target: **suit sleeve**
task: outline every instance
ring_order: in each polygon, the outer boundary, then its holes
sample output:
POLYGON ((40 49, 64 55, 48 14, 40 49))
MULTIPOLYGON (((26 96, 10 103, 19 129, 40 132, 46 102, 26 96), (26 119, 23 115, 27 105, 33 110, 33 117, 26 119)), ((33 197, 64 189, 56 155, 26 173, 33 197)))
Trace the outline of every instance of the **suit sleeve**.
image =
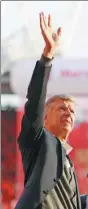
POLYGON ((85 194, 80 196, 81 200, 81 205, 82 209, 87 209, 88 207, 88 195, 85 194))
POLYGON ((45 98, 46 98, 47 84, 51 68, 51 66, 47 66, 47 68, 44 63, 40 61, 37 61, 32 77, 31 81, 28 87, 27 96, 27 101, 24 108, 24 113, 21 124, 21 130, 18 138, 18 142, 19 146, 26 148, 30 147, 32 145, 37 141, 39 140, 43 131, 44 116, 45 98))

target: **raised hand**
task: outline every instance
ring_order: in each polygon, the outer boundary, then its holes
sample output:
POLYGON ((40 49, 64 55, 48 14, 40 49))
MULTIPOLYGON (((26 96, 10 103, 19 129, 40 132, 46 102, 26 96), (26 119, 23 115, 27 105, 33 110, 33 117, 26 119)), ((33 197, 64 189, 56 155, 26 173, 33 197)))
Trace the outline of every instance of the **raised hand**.
POLYGON ((42 35, 45 42, 45 44, 44 53, 43 51, 44 56, 49 57, 47 58, 52 58, 54 56, 56 49, 60 43, 61 29, 61 27, 58 28, 55 34, 54 32, 53 34, 52 23, 50 14, 48 17, 48 21, 44 15, 44 13, 40 13, 40 26, 42 35))

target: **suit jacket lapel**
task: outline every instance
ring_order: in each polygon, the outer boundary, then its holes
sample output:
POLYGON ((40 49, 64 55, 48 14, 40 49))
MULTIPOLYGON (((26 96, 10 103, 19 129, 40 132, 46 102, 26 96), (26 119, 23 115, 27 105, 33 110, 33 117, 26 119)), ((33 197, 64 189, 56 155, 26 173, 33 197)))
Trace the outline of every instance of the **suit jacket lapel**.
POLYGON ((64 164, 66 156, 66 150, 59 139, 56 137, 55 137, 57 141, 56 140, 57 146, 56 147, 57 151, 56 149, 57 155, 57 179, 61 177, 62 175, 63 170, 64 168, 64 164))

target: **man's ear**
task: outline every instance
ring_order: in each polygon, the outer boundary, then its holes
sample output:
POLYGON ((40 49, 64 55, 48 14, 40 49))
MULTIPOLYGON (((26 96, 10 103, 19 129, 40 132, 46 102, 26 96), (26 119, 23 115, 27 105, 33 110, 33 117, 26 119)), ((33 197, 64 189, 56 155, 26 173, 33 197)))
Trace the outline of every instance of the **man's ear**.
POLYGON ((47 115, 45 113, 44 120, 48 119, 47 118, 47 115))

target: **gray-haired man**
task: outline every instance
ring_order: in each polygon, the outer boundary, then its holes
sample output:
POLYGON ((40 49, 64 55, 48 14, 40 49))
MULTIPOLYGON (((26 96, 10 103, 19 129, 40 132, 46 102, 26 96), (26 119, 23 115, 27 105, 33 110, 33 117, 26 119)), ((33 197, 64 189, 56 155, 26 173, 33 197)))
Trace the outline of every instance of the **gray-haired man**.
POLYGON ((28 88, 27 97, 28 101, 26 102, 25 109, 22 121, 21 130, 18 138, 18 142, 20 150, 22 155, 22 159, 25 177, 25 185, 23 193, 16 206, 15 209, 77 209, 81 209, 81 205, 80 196, 73 164, 72 163, 67 154, 71 151, 71 147, 66 142, 67 139, 74 126, 75 118, 76 106, 74 100, 70 97, 63 95, 59 96, 55 96, 48 101, 45 109, 45 102, 47 87, 48 80, 50 72, 52 65, 52 60, 55 55, 56 49, 60 42, 61 28, 58 28, 57 32, 53 34, 52 27, 51 18, 49 14, 48 21, 42 12, 40 15, 40 26, 42 35, 45 42, 45 46, 42 57, 36 64, 32 77, 31 81, 28 88), (48 127, 48 131, 44 126, 44 122, 46 127, 48 127))

